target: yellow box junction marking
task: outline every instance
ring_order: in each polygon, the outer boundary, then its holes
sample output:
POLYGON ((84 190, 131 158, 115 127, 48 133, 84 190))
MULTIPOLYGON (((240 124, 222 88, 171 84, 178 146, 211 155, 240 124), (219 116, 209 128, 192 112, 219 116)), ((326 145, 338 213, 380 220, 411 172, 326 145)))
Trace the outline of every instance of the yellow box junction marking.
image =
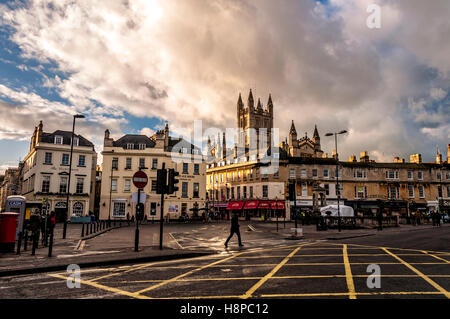
MULTIPOLYGON (((277 265, 265 276, 253 286, 244 294, 240 297, 243 299, 246 299, 251 297, 253 293, 269 279, 285 264, 287 263, 289 259, 297 253, 304 245, 303 245, 296 248, 277 265)), ((309 244, 304 244, 307 245, 309 244)))
POLYGON ((411 270, 417 274, 423 279, 426 281, 436 289, 446 296, 446 297, 450 299, 450 293, 447 291, 442 287, 425 275, 417 269, 412 266, 408 263, 385 248, 383 248, 383 250, 395 258, 411 270))
POLYGON ((348 256, 347 251, 347 246, 345 243, 343 246, 343 256, 345 268, 345 272, 347 285, 349 292, 349 299, 356 299, 355 289, 350 265, 348 256))

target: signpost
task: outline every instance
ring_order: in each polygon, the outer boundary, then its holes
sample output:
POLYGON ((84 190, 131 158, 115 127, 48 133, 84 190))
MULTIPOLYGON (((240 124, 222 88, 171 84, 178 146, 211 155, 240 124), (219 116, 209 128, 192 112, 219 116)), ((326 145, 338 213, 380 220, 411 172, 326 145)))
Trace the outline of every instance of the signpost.
POLYGON ((141 189, 145 188, 148 182, 148 178, 145 172, 138 170, 133 176, 132 180, 135 187, 138 188, 138 193, 136 209, 135 220, 136 224, 135 233, 135 252, 139 251, 138 250, 139 242, 139 228, 138 226, 139 222, 139 218, 143 212, 143 204, 140 203, 140 195, 141 189))

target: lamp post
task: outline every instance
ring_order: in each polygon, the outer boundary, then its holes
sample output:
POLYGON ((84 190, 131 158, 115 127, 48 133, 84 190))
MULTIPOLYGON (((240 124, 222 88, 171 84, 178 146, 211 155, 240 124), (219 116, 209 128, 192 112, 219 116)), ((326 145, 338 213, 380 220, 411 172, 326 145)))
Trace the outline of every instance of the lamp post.
POLYGON ((328 133, 324 135, 327 136, 333 136, 334 134, 335 139, 336 159, 336 174, 335 172, 336 180, 336 186, 338 213, 338 230, 340 233, 341 229, 340 208, 340 197, 341 193, 340 192, 338 174, 339 176, 339 163, 337 145, 337 135, 344 134, 348 132, 345 130, 341 130, 343 131, 332 133, 328 133))
POLYGON ((63 238, 64 240, 66 237, 67 223, 67 219, 69 212, 69 198, 70 194, 71 176, 72 164, 73 146, 74 134, 75 126, 75 122, 77 118, 85 118, 85 116, 81 114, 75 114, 77 115, 73 115, 73 125, 71 137, 71 148, 70 152, 69 169, 68 183, 67 187, 66 202, 66 212, 64 217, 63 238))
POLYGON ((117 160, 113 159, 115 158, 113 156, 111 164, 110 184, 110 194, 109 203, 108 222, 108 227, 111 227, 111 215, 112 197, 112 189, 113 173, 113 169, 116 168, 117 170, 117 164, 118 166, 117 160))

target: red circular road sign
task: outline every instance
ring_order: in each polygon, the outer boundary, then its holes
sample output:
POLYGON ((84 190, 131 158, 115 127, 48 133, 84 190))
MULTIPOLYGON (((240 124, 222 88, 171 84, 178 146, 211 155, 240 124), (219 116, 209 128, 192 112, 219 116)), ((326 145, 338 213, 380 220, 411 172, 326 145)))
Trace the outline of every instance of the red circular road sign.
POLYGON ((145 172, 141 171, 137 171, 133 176, 132 180, 135 187, 139 188, 143 188, 147 185, 148 181, 148 178, 145 172))

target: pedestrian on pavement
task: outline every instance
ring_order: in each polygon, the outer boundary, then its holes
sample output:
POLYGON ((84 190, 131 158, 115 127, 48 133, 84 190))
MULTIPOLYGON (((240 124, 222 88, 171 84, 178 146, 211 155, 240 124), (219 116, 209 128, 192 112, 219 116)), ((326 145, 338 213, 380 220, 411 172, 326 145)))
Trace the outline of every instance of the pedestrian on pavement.
POLYGON ((237 213, 234 213, 231 219, 231 225, 230 234, 225 243, 225 247, 227 248, 228 247, 228 243, 229 241, 235 233, 238 237, 239 247, 242 247, 243 245, 241 239, 240 231, 239 228, 238 217, 237 213))
POLYGON ((377 212, 378 228, 379 232, 380 231, 382 230, 383 214, 381 209, 380 208, 377 212))
POLYGON ((421 214, 419 210, 417 210, 416 215, 416 224, 419 225, 420 225, 421 221, 421 214))
POLYGON ((127 221, 129 227, 130 225, 130 215, 128 211, 127 216, 127 221))
POLYGON ((437 211, 435 212, 436 220, 436 226, 439 227, 441 226, 441 216, 439 212, 437 211))

